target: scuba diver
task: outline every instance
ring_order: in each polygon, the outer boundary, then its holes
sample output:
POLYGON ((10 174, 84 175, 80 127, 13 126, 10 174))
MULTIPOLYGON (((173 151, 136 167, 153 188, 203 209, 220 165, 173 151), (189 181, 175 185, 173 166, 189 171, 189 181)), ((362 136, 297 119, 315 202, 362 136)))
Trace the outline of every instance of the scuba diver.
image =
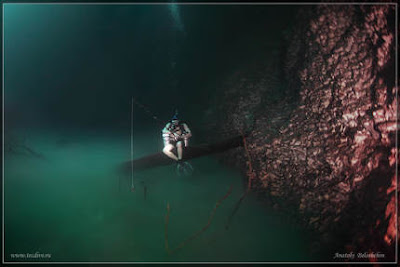
POLYGON ((191 171, 192 168, 190 164, 182 161, 183 151, 183 146, 188 148, 189 144, 189 139, 192 135, 190 130, 186 123, 183 122, 178 119, 177 111, 171 120, 171 121, 166 124, 162 131, 162 135, 164 143, 163 153, 178 163, 177 170, 180 175, 184 172, 191 171), (172 152, 176 147, 177 151, 177 156, 172 152))

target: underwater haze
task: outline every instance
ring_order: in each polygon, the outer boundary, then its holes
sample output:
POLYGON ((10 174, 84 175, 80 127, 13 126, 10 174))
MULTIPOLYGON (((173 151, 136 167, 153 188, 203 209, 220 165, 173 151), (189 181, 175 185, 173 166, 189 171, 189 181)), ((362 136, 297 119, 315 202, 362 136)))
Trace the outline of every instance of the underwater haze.
POLYGON ((117 171, 119 166, 131 158, 131 100, 134 96, 143 106, 134 107, 133 155, 134 159, 162 151, 161 122, 167 122, 178 108, 180 117, 187 121, 193 132, 192 145, 203 143, 207 137, 195 123, 202 119, 216 84, 232 71, 269 55, 281 42, 283 32, 289 27, 296 10, 295 6, 142 5, 4 4, 4 212, 5 262, 235 262, 308 261, 319 260, 311 255, 313 241, 310 233, 296 226, 283 214, 277 213, 253 195, 247 196, 227 228, 226 223, 237 202, 245 191, 245 179, 239 170, 225 166, 213 155, 191 160, 195 172, 189 177, 177 176, 174 164, 133 173, 135 190, 131 192, 130 177, 121 178, 117 171), (190 241, 184 242, 207 225, 206 229, 190 241))
MULTIPOLYGON (((131 192, 127 186, 119 188, 115 166, 129 156, 129 140, 125 142, 123 136, 113 135, 99 137, 82 134, 68 135, 75 140, 63 146, 57 145, 58 134, 44 132, 29 136, 31 146, 41 151, 47 157, 43 159, 7 155, 5 165, 5 223, 6 259, 10 261, 21 261, 10 256, 16 253, 50 253, 52 258, 43 261, 225 261, 275 261, 308 260, 308 237, 253 197, 246 198, 228 228, 224 228, 236 203, 245 189, 239 173, 225 168, 212 158, 202 158, 191 161, 196 173, 189 177, 181 177, 176 175, 174 166, 167 166, 135 174, 135 191, 131 192), (165 249, 165 219, 168 203, 170 207, 168 230, 168 244, 173 249, 206 225, 217 201, 226 194, 232 185, 232 192, 219 206, 209 228, 197 238, 171 254, 165 249)), ((150 145, 154 140, 143 135, 143 146, 150 145)), ((138 155, 153 152, 142 147, 137 150, 138 155)), ((31 262, 36 259, 24 259, 31 262)))

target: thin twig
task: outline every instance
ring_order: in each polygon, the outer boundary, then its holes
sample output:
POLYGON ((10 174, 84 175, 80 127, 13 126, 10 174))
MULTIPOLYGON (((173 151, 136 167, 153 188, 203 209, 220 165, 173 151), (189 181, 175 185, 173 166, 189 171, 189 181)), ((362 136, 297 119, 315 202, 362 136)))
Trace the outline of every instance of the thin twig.
POLYGON ((168 253, 169 254, 171 254, 187 245, 187 244, 195 239, 202 233, 208 229, 211 224, 212 221, 217 209, 226 198, 231 194, 232 190, 232 185, 231 185, 228 191, 221 199, 217 201, 215 206, 209 217, 207 224, 201 228, 201 229, 190 236, 178 245, 178 246, 171 250, 169 247, 168 240, 168 228, 170 209, 169 203, 167 203, 167 213, 165 221, 165 246, 168 253))
POLYGON ((249 168, 249 176, 248 185, 246 190, 236 204, 232 212, 228 218, 228 220, 225 226, 225 229, 228 229, 231 222, 235 214, 236 214, 240 207, 243 201, 249 192, 250 192, 252 183, 252 179, 254 178, 254 174, 253 170, 251 157, 249 152, 245 136, 244 137, 243 132, 241 132, 242 137, 243 139, 243 143, 247 158, 248 158, 249 168))

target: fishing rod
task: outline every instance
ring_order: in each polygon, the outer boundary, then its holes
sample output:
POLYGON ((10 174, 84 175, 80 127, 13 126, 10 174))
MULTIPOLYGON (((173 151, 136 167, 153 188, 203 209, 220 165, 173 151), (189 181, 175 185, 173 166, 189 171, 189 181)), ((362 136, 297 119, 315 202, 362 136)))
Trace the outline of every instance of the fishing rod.
MULTIPOLYGON (((148 108, 139 102, 132 96, 131 99, 131 133, 130 137, 131 153, 131 160, 130 158, 131 166, 131 187, 130 191, 133 192, 135 191, 134 178, 134 162, 133 157, 134 153, 134 104, 135 104, 142 108, 146 111, 146 113, 151 115, 153 119, 161 123, 163 122, 157 118, 148 108)), ((147 187, 144 183, 144 181, 140 181, 143 185, 144 189, 144 198, 146 201, 147 191, 147 187)))
MULTIPOLYGON (((255 125, 255 118, 253 118, 253 120, 250 126, 250 127, 244 123, 245 125, 245 129, 215 129, 212 131, 216 132, 221 135, 237 135, 245 133, 246 136, 254 129, 255 125)), ((161 126, 159 127, 164 127, 166 122, 160 119, 159 118, 148 106, 143 104, 136 99, 136 98, 132 96, 132 103, 139 107, 141 109, 151 118, 161 126)), ((201 132, 201 130, 208 129, 209 131, 209 126, 213 126, 212 125, 205 123, 202 124, 196 123, 197 129, 198 127, 199 132, 201 132)), ((176 108, 173 114, 178 115, 178 111, 176 108)))
POLYGON ((157 117, 159 116, 157 116, 151 111, 149 107, 141 103, 134 97, 132 97, 132 105, 134 104, 138 106, 140 108, 151 118, 157 122, 161 124, 164 124, 164 122, 157 117))

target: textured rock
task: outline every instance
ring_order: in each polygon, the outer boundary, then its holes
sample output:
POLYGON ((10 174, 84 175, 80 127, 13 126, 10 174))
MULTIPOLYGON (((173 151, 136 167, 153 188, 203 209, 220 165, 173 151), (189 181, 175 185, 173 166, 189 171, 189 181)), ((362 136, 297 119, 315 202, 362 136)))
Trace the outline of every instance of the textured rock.
MULTIPOLYGON (((247 78, 245 73, 236 73, 222 86, 224 103, 219 106, 218 114, 226 114, 219 122, 228 135, 234 132, 251 132, 247 140, 256 177, 256 186, 271 197, 272 201, 296 206, 304 224, 327 237, 325 242, 331 242, 334 249, 380 252, 385 253, 384 261, 393 261, 396 232, 395 193, 396 179, 395 174, 397 149, 395 145, 396 131, 399 125, 396 113, 397 104, 395 82, 394 6, 387 5, 331 6, 321 5, 302 9, 299 15, 299 23, 291 36, 285 63, 285 70, 288 85, 287 94, 274 101, 269 101, 271 94, 283 85, 276 72, 276 65, 272 64, 252 80, 247 78), (297 100, 288 97, 295 92, 300 93, 297 100), (341 239, 333 240, 339 235, 341 239)), ((246 158, 243 151, 239 149, 228 155, 225 159, 246 170, 246 158)))

